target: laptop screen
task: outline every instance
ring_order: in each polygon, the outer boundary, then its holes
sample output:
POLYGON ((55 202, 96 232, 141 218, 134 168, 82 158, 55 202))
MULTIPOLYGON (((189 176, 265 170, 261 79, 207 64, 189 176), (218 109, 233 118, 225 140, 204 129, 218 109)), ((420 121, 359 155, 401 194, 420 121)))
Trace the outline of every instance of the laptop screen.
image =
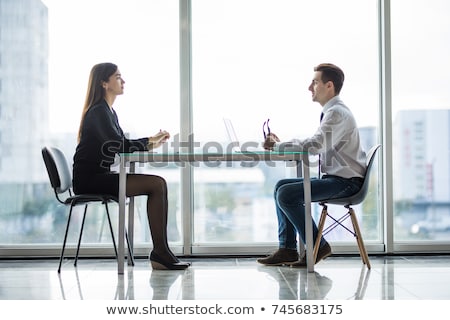
POLYGON ((239 140, 237 136, 232 123, 230 119, 225 118, 223 119, 224 121, 225 126, 228 136, 229 140, 233 147, 239 148, 239 140))

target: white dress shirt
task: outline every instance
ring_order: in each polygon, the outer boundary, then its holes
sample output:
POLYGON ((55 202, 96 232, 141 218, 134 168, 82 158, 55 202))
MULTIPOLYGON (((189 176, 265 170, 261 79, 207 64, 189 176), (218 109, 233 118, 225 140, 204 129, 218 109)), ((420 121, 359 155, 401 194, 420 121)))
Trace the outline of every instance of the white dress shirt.
POLYGON ((366 170, 366 153, 361 149, 359 133, 354 117, 351 111, 342 101, 339 96, 335 96, 326 103, 323 107, 323 113, 324 115, 319 128, 312 137, 301 140, 295 139, 285 142, 279 142, 274 145, 275 150, 307 151, 310 155, 316 155, 320 154, 321 162, 320 160, 321 172, 324 174, 340 176, 344 178, 363 177, 366 170))

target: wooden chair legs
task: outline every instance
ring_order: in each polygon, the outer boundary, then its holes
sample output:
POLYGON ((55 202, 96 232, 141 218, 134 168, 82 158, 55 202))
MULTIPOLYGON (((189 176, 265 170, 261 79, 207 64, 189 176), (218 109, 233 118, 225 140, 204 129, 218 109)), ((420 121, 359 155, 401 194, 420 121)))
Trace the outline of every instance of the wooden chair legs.
POLYGON ((354 211, 353 208, 349 207, 349 211, 354 230, 356 234, 355 236, 357 241, 360 253, 361 258, 363 262, 364 263, 365 263, 368 269, 371 269, 371 267, 369 259, 363 240, 362 235, 360 231, 359 225, 354 211))
POLYGON ((348 209, 348 213, 338 219, 333 218, 332 216, 328 214, 327 205, 324 203, 320 203, 322 210, 318 226, 318 230, 317 239, 315 243, 314 248, 313 257, 315 262, 318 253, 321 239, 323 235, 327 233, 333 229, 337 226, 340 225, 355 236, 359 250, 362 261, 367 267, 369 269, 371 269, 369 258, 364 244, 362 236, 357 219, 355 213, 354 209, 349 206, 344 206, 348 209), (353 231, 341 224, 343 221, 349 217, 351 219, 353 227, 353 231), (334 220, 332 224, 324 230, 325 223, 327 216, 334 220))

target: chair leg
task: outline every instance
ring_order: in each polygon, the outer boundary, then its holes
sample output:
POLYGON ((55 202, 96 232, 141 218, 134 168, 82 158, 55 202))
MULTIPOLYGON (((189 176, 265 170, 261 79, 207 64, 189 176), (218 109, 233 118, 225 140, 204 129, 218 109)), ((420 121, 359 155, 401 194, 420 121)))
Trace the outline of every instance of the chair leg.
POLYGON ((81 242, 83 232, 84 228, 84 226, 87 210, 88 205, 86 203, 85 207, 82 222, 79 237, 78 241, 76 254, 74 262, 74 266, 76 267, 77 265, 77 261, 78 259, 81 242))
MULTIPOLYGON (((112 239, 114 247, 116 259, 118 258, 118 253, 114 235, 113 230, 112 223, 110 218, 109 209, 107 203, 105 202, 106 211, 107 213, 107 217, 110 229, 112 239)), ((134 265, 134 258, 133 253, 131 249, 131 247, 128 236, 128 234, 126 231, 125 235, 129 252, 129 255, 131 259, 132 263, 133 267, 134 265)))
POLYGON ((73 206, 71 205, 70 207, 69 214, 66 227, 63 243, 62 249, 61 251, 59 265, 58 269, 58 273, 60 273, 63 259, 68 233, 69 228, 71 219, 72 212, 73 206))
POLYGON ((107 202, 103 203, 105 204, 106 212, 109 225, 111 235, 114 248, 116 258, 117 260, 118 254, 117 248, 116 244, 113 229, 110 217, 109 210, 107 202))
POLYGON ((349 211, 354 230, 356 234, 356 238, 358 245, 361 257, 361 258, 366 265, 368 269, 371 269, 371 267, 369 259, 363 240, 354 210, 350 206, 349 211))
POLYGON ((317 256, 319 249, 325 223, 327 215, 327 205, 323 204, 322 205, 322 210, 318 226, 318 232, 316 240, 314 246, 313 257, 313 261, 316 261, 317 256))
POLYGON ((128 248, 129 256, 129 257, 131 260, 131 265, 133 266, 135 265, 134 256, 133 250, 132 250, 131 245, 127 231, 125 234, 128 248))

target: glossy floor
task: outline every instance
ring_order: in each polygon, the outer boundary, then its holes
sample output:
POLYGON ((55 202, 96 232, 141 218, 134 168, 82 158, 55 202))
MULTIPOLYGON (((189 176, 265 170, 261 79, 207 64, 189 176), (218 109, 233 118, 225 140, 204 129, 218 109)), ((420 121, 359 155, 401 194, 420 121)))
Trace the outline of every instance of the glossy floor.
POLYGON ((286 267, 268 267, 257 264, 254 258, 196 258, 184 259, 192 262, 192 266, 184 271, 152 271, 147 259, 137 259, 135 267, 126 267, 124 275, 118 276, 116 261, 111 259, 80 259, 76 269, 71 260, 67 260, 63 266, 61 274, 56 273, 58 260, 0 260, 0 300, 53 300, 66 299, 70 300, 111 299, 162 299, 166 300, 189 299, 278 299, 282 300, 313 299, 341 300, 356 299, 401 300, 422 299, 450 299, 450 255, 443 256, 371 256, 372 269, 369 271, 363 266, 359 257, 331 257, 317 264, 314 273, 309 273, 305 270, 286 267))

